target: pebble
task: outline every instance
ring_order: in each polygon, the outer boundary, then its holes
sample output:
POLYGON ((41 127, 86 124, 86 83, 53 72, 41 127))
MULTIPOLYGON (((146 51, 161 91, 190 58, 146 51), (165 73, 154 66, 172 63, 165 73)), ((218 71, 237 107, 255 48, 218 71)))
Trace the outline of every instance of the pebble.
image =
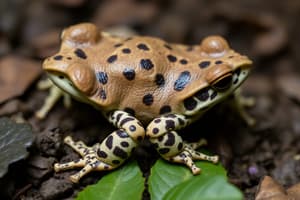
POLYGON ((41 187, 40 188, 40 193, 43 197, 46 200, 50 200, 61 199, 68 196, 73 193, 72 183, 69 181, 65 179, 63 179, 59 180, 54 178, 50 178, 50 179, 42 183, 41 187))

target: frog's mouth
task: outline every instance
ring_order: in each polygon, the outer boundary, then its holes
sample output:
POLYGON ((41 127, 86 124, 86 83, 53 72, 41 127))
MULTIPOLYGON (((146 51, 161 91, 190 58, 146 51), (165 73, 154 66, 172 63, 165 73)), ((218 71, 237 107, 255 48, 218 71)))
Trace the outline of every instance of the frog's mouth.
POLYGON ((65 92, 70 94, 73 97, 78 100, 83 102, 87 102, 86 98, 79 92, 71 81, 66 77, 64 75, 51 72, 47 74, 49 75, 48 76, 53 83, 65 92))

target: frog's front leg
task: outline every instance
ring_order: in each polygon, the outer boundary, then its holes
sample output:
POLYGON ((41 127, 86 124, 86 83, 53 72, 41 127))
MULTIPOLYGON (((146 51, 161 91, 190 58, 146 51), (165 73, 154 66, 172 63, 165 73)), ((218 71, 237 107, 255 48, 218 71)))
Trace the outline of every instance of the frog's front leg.
POLYGON ((181 136, 178 135, 176 131, 188 125, 191 122, 185 116, 176 114, 169 114, 154 119, 148 126, 146 131, 146 135, 151 138, 150 140, 155 146, 160 155, 165 159, 172 162, 180 163, 184 164, 189 167, 194 175, 199 174, 201 170, 194 164, 194 160, 205 160, 210 161, 214 163, 218 163, 218 156, 209 156, 202 153, 195 151, 198 147, 206 144, 206 141, 202 139, 198 142, 194 143, 187 143, 182 140, 181 136))
POLYGON ((45 100, 43 106, 35 113, 36 117, 40 119, 44 119, 50 110, 51 110, 61 97, 63 97, 63 102, 65 107, 67 108, 71 107, 71 99, 70 95, 64 92, 59 88, 55 85, 54 86, 53 82, 48 79, 44 80, 39 81, 37 86, 39 90, 44 90, 49 89, 50 93, 49 94, 45 100))
POLYGON ((79 172, 71 176, 70 178, 72 182, 78 182, 83 176, 92 171, 98 171, 111 170, 117 167, 123 163, 130 155, 132 151, 137 145, 138 141, 144 139, 145 131, 141 123, 135 118, 131 116, 127 113, 123 111, 115 111, 109 115, 109 121, 119 128, 108 136, 104 140, 101 144, 98 143, 91 147, 87 147, 82 141, 74 142, 70 136, 66 137, 64 141, 67 144, 82 156, 83 158, 77 161, 73 161, 68 163, 60 164, 56 163, 54 166, 55 171, 60 171, 80 167, 84 167, 79 172))
POLYGON ((255 99, 252 97, 244 97, 241 93, 241 89, 237 89, 233 95, 234 95, 232 99, 229 102, 231 107, 237 111, 237 112, 247 124, 247 125, 252 126, 254 126, 256 122, 255 118, 249 115, 245 109, 245 107, 251 107, 255 105, 255 99))

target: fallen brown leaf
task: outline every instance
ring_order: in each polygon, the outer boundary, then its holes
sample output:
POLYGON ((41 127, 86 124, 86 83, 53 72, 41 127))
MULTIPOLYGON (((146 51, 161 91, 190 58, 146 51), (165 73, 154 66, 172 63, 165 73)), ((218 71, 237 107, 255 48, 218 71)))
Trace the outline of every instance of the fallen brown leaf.
POLYGON ((255 200, 282 200, 287 199, 287 196, 285 191, 283 187, 271 177, 269 176, 265 176, 261 181, 255 200))
POLYGON ((299 183, 295 185, 294 185, 288 189, 287 190, 288 196, 291 198, 289 199, 299 200, 300 198, 300 183, 299 183))
POLYGON ((38 57, 43 59, 50 56, 54 54, 58 51, 59 47, 60 40, 59 40, 62 30, 54 29, 52 30, 47 32, 43 34, 36 36, 38 37, 33 38, 30 44, 31 49, 32 48, 34 55, 38 57))
POLYGON ((297 185, 292 186, 286 190, 285 191, 284 187, 277 182, 271 177, 269 176, 265 176, 261 181, 261 182, 258 189, 255 200, 299 200, 300 198, 300 183, 296 184, 297 185))
POLYGON ((0 61, 0 104, 7 100, 17 96, 22 95, 25 91, 32 83, 37 77, 39 77, 42 71, 40 63, 26 58, 14 55, 9 55, 9 56, 2 58, 0 61))

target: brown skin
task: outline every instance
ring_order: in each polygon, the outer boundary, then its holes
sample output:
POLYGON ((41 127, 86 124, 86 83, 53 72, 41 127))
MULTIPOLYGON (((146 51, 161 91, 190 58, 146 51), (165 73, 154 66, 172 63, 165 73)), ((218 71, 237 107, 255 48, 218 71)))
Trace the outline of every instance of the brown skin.
POLYGON ((128 39, 113 37, 106 33, 102 33, 92 24, 85 23, 69 27, 69 28, 63 31, 61 49, 56 55, 46 60, 43 65, 45 70, 57 73, 61 73, 69 77, 78 89, 85 94, 87 100, 104 112, 115 110, 122 110, 129 107, 135 111, 135 116, 143 122, 148 122, 156 116, 160 116, 160 109, 167 105, 171 107, 172 113, 184 113, 183 100, 193 95, 202 88, 206 87, 242 65, 250 65, 251 61, 246 57, 239 54, 230 49, 226 40, 219 36, 211 36, 204 39, 200 45, 190 46, 171 44, 157 38, 136 36, 128 39), (189 82, 183 90, 178 91, 174 90, 174 83, 183 71, 189 71, 191 76, 189 82), (96 80, 95 72, 104 72, 101 77, 108 80, 101 83, 96 80), (142 98, 149 93, 150 102, 153 97, 153 103, 144 104, 142 98), (204 62, 210 62, 208 66, 202 68, 198 66, 204 62), (145 65, 146 69, 141 67, 141 61, 145 65), (53 59, 58 56, 63 58, 57 60, 53 59), (221 62, 223 63, 216 66, 215 62, 221 62), (128 79, 123 75, 127 73, 128 79))

